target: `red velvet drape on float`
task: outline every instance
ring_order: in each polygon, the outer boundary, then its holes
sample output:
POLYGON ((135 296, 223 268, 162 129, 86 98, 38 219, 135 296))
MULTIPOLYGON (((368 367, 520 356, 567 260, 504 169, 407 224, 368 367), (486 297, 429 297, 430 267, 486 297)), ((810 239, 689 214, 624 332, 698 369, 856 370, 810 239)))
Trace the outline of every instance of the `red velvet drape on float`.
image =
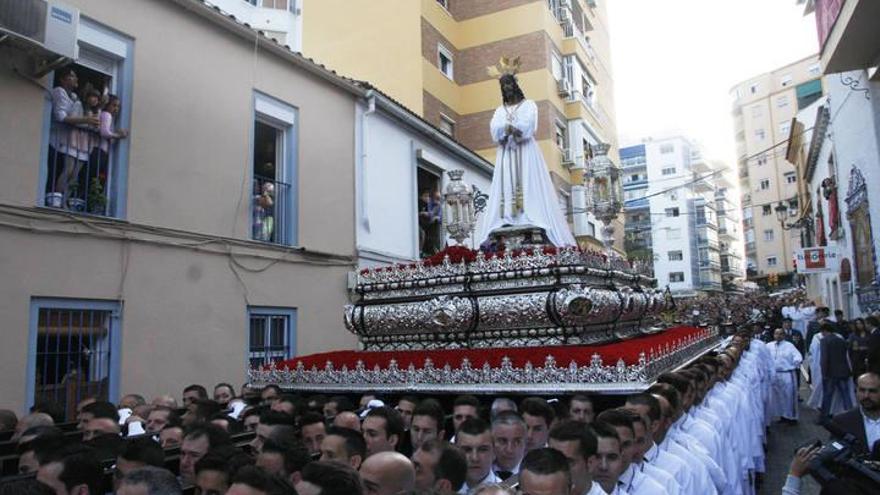
POLYGON ((276 364, 276 369, 295 369, 301 361, 305 369, 317 368, 322 370, 329 360, 337 370, 345 366, 352 370, 360 360, 368 370, 377 366, 387 368, 391 359, 396 359, 399 369, 407 369, 411 363, 417 368, 422 368, 427 358, 431 359, 435 368, 442 368, 447 364, 457 369, 465 358, 469 359, 472 368, 481 368, 486 362, 493 368, 500 366, 503 357, 508 357, 513 367, 523 367, 529 361, 536 367, 542 367, 547 356, 552 354, 558 367, 567 367, 573 360, 580 366, 588 366, 594 353, 601 356, 604 366, 614 365, 621 357, 627 365, 636 364, 642 351, 648 357, 653 349, 655 355, 666 351, 667 346, 671 350, 685 344, 690 340, 703 336, 708 330, 689 326, 672 327, 660 333, 607 344, 591 346, 555 346, 511 348, 392 351, 333 351, 294 358, 276 364))

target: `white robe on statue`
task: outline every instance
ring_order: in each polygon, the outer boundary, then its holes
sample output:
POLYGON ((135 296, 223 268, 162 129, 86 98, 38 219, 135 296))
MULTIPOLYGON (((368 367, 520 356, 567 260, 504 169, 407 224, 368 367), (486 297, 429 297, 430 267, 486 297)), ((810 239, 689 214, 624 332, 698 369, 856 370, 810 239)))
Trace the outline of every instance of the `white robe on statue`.
POLYGON ((788 419, 798 419, 797 380, 796 374, 802 361, 802 356, 790 342, 784 340, 780 342, 772 342, 769 346, 775 365, 775 374, 772 381, 771 397, 769 405, 772 418, 780 417, 788 419))
POLYGON ((509 107, 503 106, 497 108, 491 122, 490 128, 493 140, 498 146, 492 183, 489 193, 488 205, 485 211, 486 218, 478 238, 480 244, 486 241, 492 231, 505 226, 533 225, 544 229, 549 240, 557 247, 577 245, 561 208, 542 154, 534 138, 537 127, 537 106, 532 100, 523 100, 520 104, 509 107), (512 136, 503 143, 508 125, 512 125, 523 134, 515 140, 512 136))

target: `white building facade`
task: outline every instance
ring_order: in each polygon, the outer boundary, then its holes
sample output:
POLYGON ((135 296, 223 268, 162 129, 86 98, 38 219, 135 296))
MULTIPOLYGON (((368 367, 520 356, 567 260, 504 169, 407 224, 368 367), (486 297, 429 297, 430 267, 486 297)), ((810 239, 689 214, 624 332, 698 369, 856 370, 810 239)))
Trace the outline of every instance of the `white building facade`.
POLYGON ((691 296, 707 292, 719 292, 722 287, 720 249, 712 165, 703 158, 697 146, 685 137, 676 136, 659 139, 648 139, 644 140, 648 188, 645 196, 648 200, 655 276, 659 288, 668 287, 676 296, 691 296))
MULTIPOLYGON (((356 147, 357 151, 356 204, 356 237, 359 266, 366 267, 391 263, 410 263, 420 259, 425 252, 424 232, 420 232, 419 209, 419 195, 427 189, 433 195, 444 191, 450 180, 447 172, 451 170, 464 170, 462 180, 475 194, 476 226, 474 232, 479 232, 483 219, 482 208, 491 184, 493 166, 479 156, 379 92, 373 90, 357 107, 356 147)), ((429 249, 428 254, 445 246, 456 244, 439 224, 432 226, 442 234, 429 249)), ((477 241, 473 235, 463 242, 470 249, 478 249, 477 241)))

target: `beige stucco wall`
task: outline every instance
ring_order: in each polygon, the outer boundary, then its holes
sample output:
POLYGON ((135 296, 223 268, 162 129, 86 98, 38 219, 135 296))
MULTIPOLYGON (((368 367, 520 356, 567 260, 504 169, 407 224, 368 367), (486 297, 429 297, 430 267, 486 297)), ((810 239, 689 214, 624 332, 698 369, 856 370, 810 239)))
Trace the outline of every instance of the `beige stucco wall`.
POLYGON ((341 309, 346 300, 347 256, 354 256, 354 97, 262 50, 254 61, 254 45, 169 2, 144 2, 133 0, 70 0, 83 14, 134 39, 134 70, 128 188, 127 222, 111 222, 95 230, 48 209, 28 210, 37 204, 43 117, 46 102, 40 88, 0 65, 0 304, 3 372, 0 376, 0 407, 21 408, 25 401, 29 307, 32 296, 123 301, 121 392, 179 394, 186 383, 243 382, 246 351, 247 305, 297 308, 297 351, 301 354, 336 348, 352 348, 357 341, 342 328, 341 309), (342 259, 305 256, 292 250, 248 242, 249 231, 251 154, 248 140, 253 122, 253 93, 256 89, 298 108, 299 244, 307 249, 342 255, 342 259), (195 249, 170 246, 208 238, 232 236, 240 241, 209 243, 195 249), (238 267, 240 282, 230 267, 229 251, 252 272, 238 267), (167 229, 151 234, 143 226, 167 229), (125 236, 136 240, 122 242, 112 236, 125 236), (188 231, 207 237, 190 238, 188 231))

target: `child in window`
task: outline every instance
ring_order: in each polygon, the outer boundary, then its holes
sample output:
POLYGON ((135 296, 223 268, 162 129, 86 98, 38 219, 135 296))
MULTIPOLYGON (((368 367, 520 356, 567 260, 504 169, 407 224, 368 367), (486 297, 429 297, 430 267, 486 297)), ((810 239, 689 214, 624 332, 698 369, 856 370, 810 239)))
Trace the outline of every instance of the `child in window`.
POLYGON ((254 237, 256 240, 267 241, 272 241, 272 237, 274 232, 274 192, 275 187, 272 182, 264 181, 260 187, 259 193, 254 199, 254 219, 253 223, 254 237))
MULTIPOLYGON (((99 123, 96 134, 100 137, 98 146, 93 147, 90 156, 88 176, 88 189, 97 189, 96 193, 104 196, 107 187, 106 178, 108 173, 111 143, 127 138, 128 132, 124 129, 114 129, 114 121, 118 116, 120 109, 120 99, 114 95, 109 95, 105 104, 99 114, 99 123)), ((93 96, 97 97, 99 93, 95 92, 93 96)))

